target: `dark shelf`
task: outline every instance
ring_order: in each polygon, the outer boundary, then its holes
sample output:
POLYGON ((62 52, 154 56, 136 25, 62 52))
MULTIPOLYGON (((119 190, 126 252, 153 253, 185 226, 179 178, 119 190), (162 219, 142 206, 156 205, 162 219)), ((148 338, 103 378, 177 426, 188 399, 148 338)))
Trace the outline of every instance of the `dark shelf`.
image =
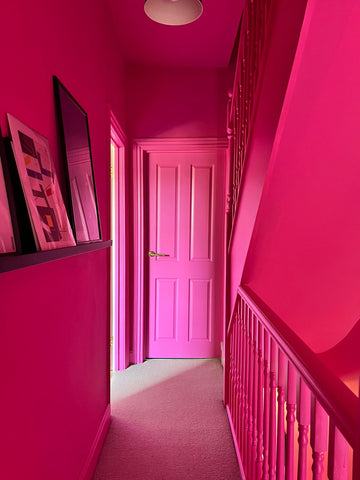
POLYGON ((64 258, 94 251, 107 248, 111 246, 112 242, 110 239, 106 241, 103 241, 78 245, 73 247, 69 247, 38 252, 20 255, 8 255, 0 256, 0 273, 2 273, 24 268, 43 263, 59 260, 64 258))

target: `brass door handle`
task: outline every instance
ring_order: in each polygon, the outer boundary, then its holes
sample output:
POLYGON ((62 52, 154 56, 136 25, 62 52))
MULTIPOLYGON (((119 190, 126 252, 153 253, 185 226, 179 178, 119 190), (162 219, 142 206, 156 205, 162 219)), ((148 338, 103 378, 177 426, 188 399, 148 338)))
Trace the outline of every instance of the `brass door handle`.
POLYGON ((163 254, 152 251, 149 251, 148 254, 149 257, 167 257, 171 255, 168 254, 163 254))

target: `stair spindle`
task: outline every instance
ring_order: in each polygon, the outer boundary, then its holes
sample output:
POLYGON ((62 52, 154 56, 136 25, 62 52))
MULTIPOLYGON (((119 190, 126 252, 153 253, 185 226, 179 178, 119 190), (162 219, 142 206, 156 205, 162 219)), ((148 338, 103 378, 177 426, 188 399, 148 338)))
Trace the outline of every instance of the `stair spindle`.
POLYGON ((327 414, 318 400, 314 398, 312 409, 311 434, 310 441, 313 452, 313 463, 312 467, 313 475, 313 480, 322 480, 323 478, 325 453, 327 450, 328 419, 327 414))
POLYGON ((248 449, 248 428, 249 406, 248 388, 249 378, 249 352, 250 348, 249 343, 250 343, 249 334, 249 310, 246 306, 245 323, 245 330, 246 334, 245 343, 245 351, 244 360, 245 376, 244 399, 244 425, 243 434, 244 456, 244 465, 245 471, 247 474, 248 449))
POLYGON ((264 440, 264 450, 263 473, 263 480, 269 480, 269 453, 270 423, 270 337, 267 330, 265 328, 264 333, 264 440))
POLYGON ((329 445, 328 468, 328 474, 329 480, 347 480, 348 478, 349 445, 345 438, 336 426, 332 420, 330 420, 329 435, 329 445))
POLYGON ((238 369, 239 367, 240 377, 239 404, 239 416, 238 420, 239 440, 239 448, 242 454, 244 454, 243 449, 243 444, 242 440, 243 430, 244 406, 244 376, 245 374, 243 358, 244 352, 244 338, 245 334, 244 329, 244 318, 245 306, 244 302, 241 302, 240 315, 239 336, 240 334, 240 349, 238 362, 239 362, 238 369))
POLYGON ((257 414, 257 423, 258 435, 257 446, 256 467, 256 471, 255 476, 256 480, 261 480, 262 473, 263 467, 263 435, 264 437, 263 428, 264 428, 263 421, 264 410, 263 401, 264 403, 263 394, 264 389, 263 372, 264 367, 263 350, 263 326, 259 321, 258 328, 258 388, 257 392, 258 398, 257 405, 258 403, 257 414))
POLYGON ((248 396, 248 414, 247 437, 247 470, 246 470, 248 478, 251 478, 251 466, 252 440, 253 418, 252 412, 253 394, 253 378, 254 374, 253 361, 254 355, 253 332, 253 315, 251 311, 249 311, 249 333, 248 356, 248 364, 249 366, 248 370, 249 374, 248 379, 248 386, 247 390, 248 396))
POLYGON ((298 440, 299 447, 298 468, 298 480, 306 480, 307 470, 307 455, 308 435, 310 422, 311 398, 311 393, 304 380, 301 377, 300 382, 300 390, 298 406, 299 406, 297 418, 298 422, 299 435, 298 440))
POLYGON ((271 344, 270 367, 270 420, 269 443, 269 480, 275 480, 276 470, 276 379, 277 357, 277 353, 278 349, 276 343, 272 337, 271 340, 271 344))
POLYGON ((258 404, 258 396, 257 394, 259 386, 258 383, 259 367, 258 356, 258 334, 259 322, 255 314, 253 316, 254 323, 253 324, 253 343, 254 347, 253 352, 253 391, 252 400, 253 406, 252 410, 253 424, 252 434, 251 471, 251 478, 255 479, 256 473, 257 448, 258 438, 257 420, 258 420, 257 414, 258 404))
POLYGON ((285 472, 285 435, 284 418, 285 408, 284 410, 285 402, 285 393, 286 371, 287 362, 284 354, 279 348, 278 355, 278 397, 277 401, 278 417, 277 442, 277 459, 276 476, 277 480, 284 480, 285 472))
POLYGON ((297 373, 293 365, 289 361, 288 368, 287 397, 287 418, 286 416, 287 428, 286 440, 285 479, 288 480, 294 480, 294 453, 295 449, 294 442, 294 429, 296 417, 295 418, 296 402, 296 393, 297 373))
POLYGON ((244 304, 242 323, 242 339, 243 347, 241 363, 243 383, 242 388, 242 407, 241 430, 241 448, 243 459, 245 459, 246 451, 245 453, 246 440, 245 442, 246 436, 246 390, 247 368, 246 358, 247 352, 247 325, 246 316, 247 308, 244 304))

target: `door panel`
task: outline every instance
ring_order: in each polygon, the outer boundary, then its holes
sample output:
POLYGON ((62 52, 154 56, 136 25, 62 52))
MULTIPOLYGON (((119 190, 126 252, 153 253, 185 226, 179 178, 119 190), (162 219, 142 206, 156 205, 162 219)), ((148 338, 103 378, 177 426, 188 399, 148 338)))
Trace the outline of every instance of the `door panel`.
POLYGON ((201 280, 191 279, 189 283, 190 287, 189 292, 189 334, 188 339, 189 341, 198 340, 202 340, 211 341, 211 308, 212 302, 210 297, 211 293, 211 280, 201 280))
POLYGON ((178 311, 177 302, 178 279, 168 279, 158 278, 154 281, 156 282, 155 287, 156 302, 155 309, 155 341, 164 340, 175 340, 178 320, 177 315, 178 311))
POLYGON ((224 190, 225 159, 223 151, 213 151, 207 152, 150 152, 148 157, 149 165, 149 249, 166 256, 149 258, 149 300, 148 343, 147 356, 151 358, 178 358, 185 357, 202 358, 219 356, 222 312, 223 301, 222 297, 223 267, 224 190))
POLYGON ((156 211, 155 215, 156 235, 155 247, 157 252, 165 252, 173 259, 178 257, 178 235, 179 213, 178 195, 179 187, 179 174, 177 166, 172 167, 168 166, 156 165, 156 211))
POLYGON ((213 187, 212 183, 213 179, 212 167, 197 167, 192 165, 191 170, 191 226, 190 237, 191 241, 190 256, 190 260, 211 260, 212 227, 213 201, 212 191, 213 187))

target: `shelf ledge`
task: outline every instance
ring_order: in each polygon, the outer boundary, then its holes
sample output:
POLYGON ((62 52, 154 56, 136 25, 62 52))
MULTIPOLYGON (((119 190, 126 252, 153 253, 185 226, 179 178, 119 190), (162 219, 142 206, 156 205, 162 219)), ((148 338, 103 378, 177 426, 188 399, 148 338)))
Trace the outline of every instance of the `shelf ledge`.
POLYGON ((57 260, 90 252, 110 247, 112 243, 111 239, 106 241, 102 241, 77 245, 77 246, 49 250, 20 255, 8 255, 0 256, 0 273, 3 273, 32 266, 57 260))

